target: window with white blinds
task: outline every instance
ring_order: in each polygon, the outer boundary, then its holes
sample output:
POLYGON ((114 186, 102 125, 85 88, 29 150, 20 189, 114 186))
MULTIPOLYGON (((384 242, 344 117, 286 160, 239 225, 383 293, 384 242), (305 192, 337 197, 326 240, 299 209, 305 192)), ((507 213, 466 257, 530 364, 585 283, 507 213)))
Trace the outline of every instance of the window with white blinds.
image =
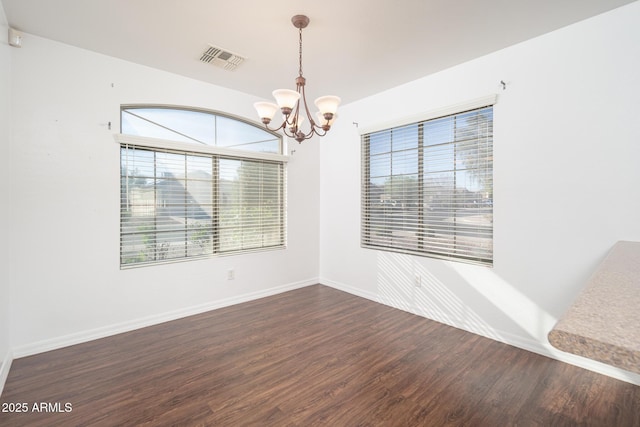
MULTIPOLYGON (((246 153, 247 147, 281 146, 279 136, 259 130, 257 139, 255 129, 237 133, 235 143, 243 147, 236 156, 227 146, 220 154, 216 149, 180 144, 171 144, 166 141, 120 135, 121 180, 121 206, 120 260, 121 268, 208 257, 219 254, 226 254, 285 247, 286 240, 285 225, 285 163, 270 155, 246 153), (265 144, 266 138, 277 141, 265 144)), ((189 128, 188 114, 180 119, 183 136, 189 128)), ((236 128, 253 124, 233 123, 236 128)))
POLYGON ((493 264, 493 106, 481 108, 362 135, 361 245, 366 248, 406 253, 486 265, 493 264))

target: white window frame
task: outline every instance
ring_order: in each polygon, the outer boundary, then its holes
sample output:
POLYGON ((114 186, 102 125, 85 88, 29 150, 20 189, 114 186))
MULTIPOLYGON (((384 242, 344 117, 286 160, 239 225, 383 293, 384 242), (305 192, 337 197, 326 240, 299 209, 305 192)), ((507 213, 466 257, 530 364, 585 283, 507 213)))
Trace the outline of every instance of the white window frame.
MULTIPOLYGON (((123 203, 121 199, 120 268, 125 269, 144 266, 187 261, 199 259, 261 251, 285 249, 287 244, 286 203, 286 167, 289 157, 282 154, 284 148, 281 134, 266 130, 261 126, 240 118, 216 111, 197 109, 186 107, 158 105, 148 105, 140 106, 122 105, 122 109, 134 107, 149 108, 161 108, 202 112, 237 120, 260 129, 273 135, 279 139, 280 154, 249 151, 217 146, 188 143, 155 138, 122 134, 114 134, 114 140, 120 146, 120 150, 129 148, 152 151, 152 152, 211 157, 219 161, 224 160, 249 161, 279 165, 279 172, 277 177, 280 199, 280 244, 261 247, 241 248, 234 250, 221 251, 219 242, 213 243, 213 252, 204 255, 179 257, 168 259, 157 259, 140 262, 124 262, 123 247, 123 203)), ((212 185, 217 186, 219 176, 212 176, 213 181, 212 185)), ((219 200, 212 200, 219 207, 223 203, 219 200)), ((122 181, 122 170, 119 177, 122 181)), ((214 231, 219 234, 219 230, 214 231)))
MULTIPOLYGON (((437 221, 429 222, 427 211, 432 203, 428 200, 423 174, 427 167, 422 165, 429 160, 426 148, 416 143, 417 148, 404 150, 417 158, 419 172, 409 174, 418 176, 409 193, 405 193, 408 199, 396 204, 386 189, 378 196, 372 180, 372 170, 376 168, 376 154, 370 151, 370 138, 389 132, 402 132, 403 127, 418 126, 416 136, 418 142, 422 143, 422 125, 436 119, 452 118, 465 113, 493 106, 498 98, 495 94, 485 97, 433 111, 383 124, 366 127, 361 130, 361 178, 361 248, 403 253, 440 259, 489 266, 493 266, 493 161, 486 164, 483 173, 490 174, 490 197, 487 201, 487 205, 478 205, 477 212, 490 212, 490 226, 484 223, 475 230, 469 230, 468 225, 459 224, 454 218, 453 224, 440 225, 437 221), (442 243, 437 233, 433 233, 433 224, 437 227, 457 235, 460 229, 482 240, 483 249, 473 249, 469 249, 468 244, 451 239, 454 243, 442 243), (477 250, 478 255, 473 254, 473 250, 477 250), (491 236, 487 243, 487 234, 491 236), (405 233, 408 237, 402 238, 405 233), (379 198, 384 200, 373 200, 379 198)), ((403 186, 412 185, 410 181, 403 182, 404 172, 395 174, 392 168, 387 177, 392 180, 397 177, 403 186)), ((488 141, 491 159, 493 147, 493 131, 488 141)), ((404 156, 404 151, 394 151, 390 148, 389 159, 393 158, 394 152, 404 156)), ((453 156, 452 173, 456 174, 456 157, 453 156)), ((459 198, 453 191, 452 199, 457 203, 459 198)), ((455 213, 459 208, 455 207, 450 210, 455 213)), ((491 130, 493 127, 493 118, 491 118, 491 130)), ((393 188, 396 184, 388 184, 393 188)), ((457 144, 452 140, 451 145, 457 144)))

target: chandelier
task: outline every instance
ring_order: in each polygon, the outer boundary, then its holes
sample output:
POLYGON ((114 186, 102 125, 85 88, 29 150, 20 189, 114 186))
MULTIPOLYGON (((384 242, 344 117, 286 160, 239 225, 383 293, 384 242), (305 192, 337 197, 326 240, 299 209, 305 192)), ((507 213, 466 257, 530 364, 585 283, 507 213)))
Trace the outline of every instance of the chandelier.
POLYGON ((316 99, 314 103, 319 110, 316 114, 317 121, 313 119, 308 107, 305 92, 305 86, 306 80, 303 76, 302 67, 302 29, 307 27, 310 21, 306 15, 295 15, 291 20, 294 26, 299 29, 299 76, 295 79, 296 85, 296 90, 284 89, 275 90, 272 92, 277 104, 266 102, 256 102, 254 105, 262 122, 267 129, 275 131, 282 129, 286 136, 293 138, 300 143, 314 135, 323 136, 330 130, 331 126, 337 117, 336 112, 341 99, 336 96, 323 96, 316 99), (277 128, 272 128, 268 125, 279 108, 284 119, 281 125, 277 128), (309 131, 303 131, 301 126, 305 119, 309 122, 309 131))

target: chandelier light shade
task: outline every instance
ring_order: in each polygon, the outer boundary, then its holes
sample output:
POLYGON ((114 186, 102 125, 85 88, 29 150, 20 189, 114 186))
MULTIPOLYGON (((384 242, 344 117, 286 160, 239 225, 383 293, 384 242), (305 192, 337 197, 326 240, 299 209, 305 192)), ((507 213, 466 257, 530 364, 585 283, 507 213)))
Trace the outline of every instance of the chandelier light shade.
POLYGON ((277 131, 282 129, 286 136, 293 138, 300 143, 314 135, 323 136, 329 131, 337 116, 337 110, 341 100, 338 96, 324 96, 317 98, 314 102, 319 111, 315 112, 315 120, 308 107, 305 92, 306 80, 303 76, 302 67, 302 29, 307 27, 310 19, 304 15, 295 15, 291 20, 294 26, 299 29, 299 73, 296 79, 296 90, 284 89, 273 90, 273 94, 276 103, 264 102, 256 102, 254 105, 261 120, 267 129, 277 131), (276 129, 268 126, 279 109, 282 114, 283 121, 276 129), (304 131, 302 125, 305 120, 308 121, 308 130, 304 131))

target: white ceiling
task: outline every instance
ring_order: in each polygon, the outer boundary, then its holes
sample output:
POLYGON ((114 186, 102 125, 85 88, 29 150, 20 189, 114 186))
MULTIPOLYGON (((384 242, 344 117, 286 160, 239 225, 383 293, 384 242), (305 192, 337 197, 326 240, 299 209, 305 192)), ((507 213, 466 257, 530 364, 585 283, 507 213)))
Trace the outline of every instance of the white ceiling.
MULTIPOLYGON (((296 0, 1 0, 9 26, 24 32, 270 99, 272 90, 278 88, 295 88, 298 64, 298 31, 289 21, 294 14, 305 14, 312 20, 303 33, 303 69, 307 82, 307 94, 310 99, 327 94, 339 95, 347 103, 441 70, 632 2, 630 0, 296 0), (208 42, 248 58, 236 71, 229 71, 198 61, 208 42)), ((25 36, 22 49, 29 49, 29 40, 25 36)))

